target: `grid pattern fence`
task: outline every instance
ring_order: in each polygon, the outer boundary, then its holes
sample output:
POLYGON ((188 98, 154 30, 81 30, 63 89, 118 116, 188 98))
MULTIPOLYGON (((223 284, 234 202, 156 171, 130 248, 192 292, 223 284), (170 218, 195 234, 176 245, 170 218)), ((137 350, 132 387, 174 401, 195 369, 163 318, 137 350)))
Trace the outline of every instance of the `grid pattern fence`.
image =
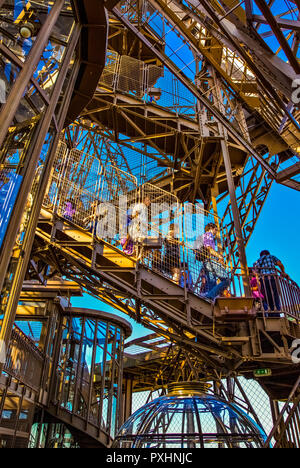
MULTIPOLYGON (((119 248, 123 253, 142 263, 147 267, 179 285, 186 291, 211 300, 219 296, 232 297, 245 297, 241 275, 237 274, 232 275, 230 265, 226 264, 226 246, 227 238, 220 219, 213 213, 205 211, 202 205, 195 205, 188 203, 180 204, 175 195, 149 183, 139 186, 136 178, 114 166, 108 165, 103 168, 98 158, 75 149, 67 152, 60 146, 54 166, 48 192, 44 201, 44 207, 53 210, 54 214, 91 233, 99 241, 105 241, 119 248)), ((286 317, 295 320, 300 320, 300 293, 298 285, 290 279, 278 274, 270 275, 257 274, 258 289, 264 294, 255 301, 257 312, 265 316, 284 313, 286 317)), ((253 296, 255 289, 250 277, 253 296)))
POLYGON ((38 390, 40 385, 44 360, 44 356, 35 345, 33 341, 28 338, 15 324, 14 327, 6 354, 6 359, 3 370, 7 374, 19 382, 23 383, 33 389, 38 390))
POLYGON ((132 95, 146 103, 151 104, 155 104, 179 115, 184 115, 193 119, 197 118, 196 107, 196 99, 193 95, 169 70, 157 65, 150 64, 148 65, 143 61, 125 55, 121 56, 115 52, 108 50, 106 65, 100 80, 100 87, 115 91, 119 91, 126 94, 132 95))
MULTIPOLYGON (((255 419, 259 420, 260 425, 266 434, 270 433, 273 427, 273 422, 270 404, 268 396, 257 381, 252 379, 247 380, 243 377, 237 377, 243 392, 235 386, 232 402, 237 405, 250 416, 253 420, 255 419), (247 402, 245 400, 245 396, 246 394, 247 402)), ((165 390, 161 389, 154 392, 150 391, 138 392, 132 394, 132 413, 138 410, 144 405, 165 394, 165 390)), ((229 397, 225 397, 226 401, 229 397)))

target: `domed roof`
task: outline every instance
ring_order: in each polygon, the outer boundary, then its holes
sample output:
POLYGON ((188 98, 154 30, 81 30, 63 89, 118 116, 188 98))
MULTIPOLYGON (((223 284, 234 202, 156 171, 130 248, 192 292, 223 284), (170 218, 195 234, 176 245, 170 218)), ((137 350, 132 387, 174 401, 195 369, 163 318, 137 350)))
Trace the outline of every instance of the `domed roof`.
POLYGON ((112 447, 129 448, 258 448, 263 446, 266 436, 262 429, 241 409, 234 404, 230 404, 217 396, 205 394, 198 383, 198 389, 189 382, 187 383, 180 382, 180 386, 173 386, 168 395, 156 399, 136 411, 121 428, 112 447))

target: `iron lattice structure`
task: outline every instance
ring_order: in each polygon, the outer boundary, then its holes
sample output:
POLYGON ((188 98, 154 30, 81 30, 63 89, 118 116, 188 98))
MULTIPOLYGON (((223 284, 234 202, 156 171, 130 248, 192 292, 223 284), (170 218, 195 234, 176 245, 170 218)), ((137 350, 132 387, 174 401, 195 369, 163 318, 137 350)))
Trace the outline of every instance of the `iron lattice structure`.
MULTIPOLYGON (((190 390, 196 385, 189 382, 183 382, 170 386, 172 390, 165 396, 157 398, 140 409, 131 416, 121 428, 115 439, 113 447, 124 448, 261 448, 266 437, 253 420, 248 417, 236 407, 232 406, 215 395, 209 395, 196 390, 190 390)), ((197 383, 199 388, 202 383, 197 383)))
MULTIPOLYGON (((121 169, 136 186, 147 183, 175 195, 180 202, 201 202, 216 220, 219 215, 224 234, 223 242, 229 267, 234 273, 244 263, 243 250, 250 239, 273 182, 277 179, 282 182, 283 167, 297 165, 299 128, 296 105, 291 105, 296 66, 287 50, 291 42, 293 55, 297 58, 298 46, 293 20, 297 7, 284 11, 280 5, 270 7, 284 32, 286 45, 280 37, 279 47, 275 46, 280 34, 272 22, 257 14, 258 5, 220 2, 206 2, 151 1, 107 3, 109 14, 109 31, 106 64, 93 98, 75 122, 65 130, 64 140, 72 155, 80 155, 76 163, 81 180, 87 170, 86 164, 81 164, 81 158, 98 160, 97 174, 105 173, 107 165, 121 169), (292 29, 286 34, 287 24, 292 29)), ((80 264, 72 258, 72 251, 56 251, 57 244, 50 245, 52 274, 59 272, 80 283, 86 290, 130 315, 151 329, 183 343, 179 337, 185 327, 170 329, 170 318, 164 314, 161 322, 161 303, 166 297, 158 296, 155 306, 142 300, 126 286, 120 290, 115 280, 111 281, 109 269, 99 281, 92 269, 97 265, 97 254, 93 254, 87 265, 80 264)), ((38 255, 44 262, 47 255, 47 240, 41 229, 33 256, 38 255)), ((257 342, 252 341, 253 353, 261 354, 261 332, 257 330, 257 342)), ((77 205, 78 223, 83 229, 85 218, 77 205)), ((193 315, 185 308, 188 326, 193 325, 193 315)), ((204 345, 203 351, 208 367, 213 365, 209 358, 204 345)), ((70 186, 65 195, 81 190, 70 186)), ((57 214, 63 216, 64 197, 57 214)), ((276 345, 265 331, 267 339, 275 350, 276 345)), ((56 237, 57 227, 52 228, 52 241, 56 237)), ((153 266, 153 259, 146 266, 153 266)))
MULTIPOLYGON (((254 369, 269 367, 274 374, 260 383, 270 399, 273 419, 277 421, 265 446, 273 439, 277 446, 299 445, 299 438, 294 428, 299 418, 299 366, 292 364, 290 351, 293 340, 299 338, 299 288, 292 280, 281 277, 276 279, 280 295, 282 317, 268 318, 274 307, 269 304, 265 311, 261 300, 256 311, 250 294, 245 251, 274 180, 299 190, 299 111, 295 89, 299 72, 299 1, 231 0, 148 0, 106 1, 95 26, 92 12, 97 2, 66 3, 66 18, 76 18, 74 28, 43 56, 36 76, 32 59, 26 97, 19 78, 17 85, 21 103, 9 99, 10 106, 0 107, 2 154, 1 188, 8 183, 11 169, 25 177, 5 241, 9 247, 1 260, 3 273, 0 278, 6 325, 4 336, 8 340, 24 277, 35 287, 38 280, 41 298, 53 280, 72 280, 85 291, 126 314, 152 331, 153 335, 133 344, 144 352, 125 354, 123 384, 118 373, 118 391, 126 396, 120 420, 131 415, 133 392, 150 392, 149 401, 157 390, 164 395, 166 385, 172 381, 204 379, 213 383, 215 393, 232 403, 237 403, 260 425, 260 419, 244 379, 252 380, 254 369), (129 254, 121 250, 120 237, 111 232, 112 218, 103 231, 98 220, 108 216, 102 204, 109 203, 120 217, 127 215, 118 203, 119 194, 128 196, 130 202, 161 201, 174 207, 172 223, 182 226, 187 203, 194 213, 196 204, 202 203, 202 231, 209 222, 215 222, 219 230, 218 244, 224 247, 224 277, 231 276, 231 301, 223 298, 212 305, 201 293, 201 261, 197 261, 193 247, 184 237, 176 242, 170 233, 160 249, 150 253, 141 245, 129 254), (287 399, 281 414, 275 400, 287 399), (102 60, 95 60, 97 36, 102 60), (190 268, 193 288, 185 272, 190 268), (34 110, 25 121, 26 109, 34 110), (72 75, 71 86, 64 84, 72 75), (9 257, 16 240, 14 255, 9 257), (172 250, 171 260, 165 253, 172 250), (93 76, 93 87, 87 76, 93 76)), ((63 376, 74 370, 76 380, 70 398, 77 397, 82 386, 88 388, 83 411, 85 422, 73 417, 64 420, 57 407, 46 407, 50 415, 74 426, 74 431, 84 445, 83 424, 91 438, 105 445, 111 443, 108 432, 100 437, 92 423, 93 374, 82 376, 80 364, 73 365, 71 352, 61 367, 63 376)), ((11 3, 1 2, 9 18, 3 22, 5 39, 0 45, 2 64, 5 68, 10 61, 24 73, 22 40, 12 40, 17 27, 11 3)), ((59 357, 59 339, 54 356, 36 352, 36 345, 15 327, 8 350, 13 357, 14 347, 26 350, 41 373, 47 360, 54 358, 54 373, 59 357)), ((47 388, 33 380, 31 366, 22 361, 20 369, 38 396, 47 388)), ((29 4, 24 6, 24 18, 42 27, 44 10, 35 18, 29 4)), ((61 0, 55 3, 53 18, 64 8, 61 0)), ((4 371, 15 377, 12 358, 4 371)), ((168 226, 166 221, 158 227, 159 239, 168 226)), ((53 377, 49 395, 55 395, 53 377)), ((111 337, 109 333, 105 339, 107 350, 111 337)), ((114 395, 114 386, 110 382, 110 396, 114 395)), ((1 396, 5 408, 6 388, 1 396)), ((65 428, 60 427, 61 437, 65 437, 65 428)), ((101 382, 99 394, 103 395, 104 386, 101 382)), ((115 427, 115 421, 110 421, 108 428, 115 427)), ((48 335, 55 330, 49 326, 48 335)))
POLYGON ((67 130, 69 144, 80 147, 87 152, 92 147, 102 148, 102 158, 118 165, 144 182, 148 180, 176 194, 181 200, 202 201, 209 210, 216 204, 228 231, 228 251, 235 269, 239 262, 231 200, 228 195, 227 175, 224 167, 222 150, 219 140, 225 135, 227 139, 239 215, 245 246, 250 239, 274 180, 297 188, 299 132, 297 105, 292 102, 297 69, 298 44, 296 23, 297 6, 293 1, 269 6, 262 2, 247 2, 241 5, 237 2, 207 2, 153 1, 109 3, 110 30, 106 65, 94 97, 72 129, 67 130))

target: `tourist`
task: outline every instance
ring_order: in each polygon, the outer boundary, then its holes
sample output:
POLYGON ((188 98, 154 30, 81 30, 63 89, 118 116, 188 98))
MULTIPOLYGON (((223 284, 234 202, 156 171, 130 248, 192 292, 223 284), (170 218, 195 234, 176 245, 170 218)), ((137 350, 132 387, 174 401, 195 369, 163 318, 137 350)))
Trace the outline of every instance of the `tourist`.
MULTIPOLYGON (((216 244, 216 238, 218 230, 217 226, 213 223, 209 223, 205 228, 205 233, 197 238, 194 247, 195 256, 197 261, 202 262, 203 266, 200 273, 201 281, 205 278, 205 286, 206 292, 204 293, 204 297, 213 300, 221 294, 227 289, 230 283, 229 275, 225 268, 223 256, 217 249, 216 244)), ((200 282, 198 277, 197 284, 200 282)))
POLYGON ((68 199, 65 203, 63 215, 64 218, 68 220, 72 221, 75 213, 76 213, 75 204, 73 200, 72 199, 68 199))
POLYGON ((175 237, 175 226, 170 226, 168 234, 163 243, 164 247, 164 254, 162 264, 162 269, 166 274, 171 276, 173 281, 179 284, 180 278, 180 264, 181 266, 180 257, 180 242, 175 237))
POLYGON ((132 208, 131 213, 130 234, 133 239, 141 241, 148 236, 148 225, 150 217, 149 213, 151 202, 149 196, 145 196, 142 203, 138 203, 132 208))
POLYGON ((133 219, 133 214, 132 209, 128 209, 126 213, 126 229, 127 233, 125 237, 121 238, 120 242, 124 253, 128 255, 133 255, 134 251, 134 241, 133 236, 134 238, 138 231, 138 227, 137 225, 135 231, 133 231, 133 227, 132 223, 133 219))
POLYGON ((131 256, 134 252, 134 243, 132 239, 128 234, 126 237, 122 238, 120 242, 124 253, 131 256))
POLYGON ((184 288, 185 286, 189 292, 193 292, 194 290, 193 281, 191 273, 188 268, 187 265, 182 263, 181 266, 180 278, 179 283, 180 287, 184 288))
POLYGON ((98 219, 97 210, 98 205, 98 201, 94 200, 91 204, 89 210, 88 210, 90 214, 86 217, 83 220, 84 227, 89 231, 95 235, 96 235, 98 219))
POLYGON ((259 279, 257 273, 254 268, 249 268, 250 285, 252 294, 252 297, 256 299, 263 299, 264 297, 263 293, 262 295, 259 279))
MULTIPOLYGON (((277 286, 276 277, 278 277, 278 271, 276 267, 280 267, 279 268, 283 276, 288 277, 285 271, 284 265, 282 263, 278 258, 270 254, 269 250, 263 250, 260 254, 260 258, 256 261, 253 267, 258 274, 260 279, 261 291, 264 297, 263 304, 265 311, 273 311, 277 309, 277 311, 281 311, 281 305, 277 286)), ((267 316, 279 317, 281 314, 268 314, 267 316)))

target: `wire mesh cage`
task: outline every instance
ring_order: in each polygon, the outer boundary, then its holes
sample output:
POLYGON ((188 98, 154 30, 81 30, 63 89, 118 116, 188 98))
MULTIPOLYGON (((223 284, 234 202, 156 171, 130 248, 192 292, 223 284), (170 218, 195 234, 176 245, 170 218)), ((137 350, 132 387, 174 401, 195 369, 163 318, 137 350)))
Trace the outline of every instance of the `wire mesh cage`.
POLYGON ((182 253, 181 251, 180 226, 178 216, 180 212, 179 207, 179 202, 176 196, 149 183, 145 183, 141 189, 141 201, 143 205, 143 213, 141 213, 140 230, 138 241, 140 242, 141 250, 141 261, 148 267, 172 279, 178 283, 182 253))
MULTIPOLYGON (((103 165, 96 156, 74 149, 68 151, 65 144, 61 143, 58 148, 47 191, 43 204, 43 208, 92 234, 91 242, 108 242, 148 268, 183 288, 186 293, 190 292, 209 300, 213 300, 217 297, 245 297, 245 292, 241 275, 237 271, 233 276, 231 265, 227 265, 229 233, 224 223, 215 213, 206 211, 202 204, 180 203, 175 195, 147 182, 139 186, 135 176, 120 169, 114 165, 103 165)), ((265 297, 257 299, 255 307, 265 318, 274 313, 279 318, 283 312, 290 320, 299 320, 299 286, 290 279, 276 275, 258 274, 257 283, 265 297)), ((38 188, 39 172, 32 188, 32 194, 38 188)), ((3 186, 9 179, 6 172, 2 170, 3 186)), ((31 209, 29 198, 27 212, 31 209)), ((23 229, 19 237, 21 243, 23 229)), ((250 274, 251 288, 253 279, 250 274)))
POLYGON ((185 263, 189 273, 189 279, 190 287, 197 295, 204 295, 209 294, 213 289, 217 292, 224 293, 227 289, 229 285, 229 269, 226 263, 225 254, 225 241, 223 233, 221 220, 214 214, 206 211, 202 204, 196 204, 186 203, 182 205, 183 231, 182 236, 184 241, 186 262, 185 263))
POLYGON ((145 83, 144 76, 145 65, 143 61, 138 60, 128 56, 121 56, 120 60, 119 73, 117 84, 117 89, 126 93, 133 94, 141 98, 144 94, 144 87, 145 83))
POLYGON ((34 199, 39 189, 39 183, 40 179, 43 169, 43 164, 36 169, 32 185, 30 191, 26 200, 24 211, 22 216, 18 234, 17 237, 16 242, 19 246, 23 244, 25 233, 27 229, 29 222, 34 199))
POLYGON ((192 94, 168 69, 154 65, 149 65, 146 69, 146 77, 148 82, 148 86, 146 90, 146 99, 150 102, 154 102, 154 103, 180 115, 184 115, 192 118, 196 118, 196 99, 192 94), (155 85, 156 87, 156 92, 151 87, 155 85))
POLYGON ((100 78, 100 85, 104 85, 106 87, 113 88, 114 86, 116 76, 118 68, 119 62, 119 54, 116 52, 108 49, 107 52, 106 59, 106 63, 102 74, 100 78))
POLYGON ((54 207, 59 185, 59 181, 60 181, 63 175, 65 160, 67 153, 67 146, 64 142, 60 141, 57 148, 55 157, 53 165, 51 171, 48 184, 43 202, 43 207, 50 209, 54 207))
POLYGON ((194 205, 189 203, 181 204, 175 195, 149 183, 138 186, 136 177, 112 165, 107 165, 103 168, 99 159, 76 149, 67 152, 62 146, 57 154, 48 193, 44 201, 44 207, 50 207, 60 217, 90 232, 100 241, 106 241, 119 248, 126 254, 132 256, 150 269, 162 275, 188 291, 203 296, 211 294, 212 298, 225 291, 229 285, 229 272, 224 260, 224 241, 221 222, 217 216, 204 210, 202 205, 194 205))
POLYGON ((147 23, 149 19, 155 10, 153 6, 149 2, 145 0, 141 1, 133 0, 123 0, 118 3, 118 7, 121 12, 123 16, 125 16, 133 23, 138 23, 139 25, 147 23))
MULTIPOLYGON (((129 239, 128 232, 131 219, 131 209, 137 204, 138 200, 139 192, 137 184, 137 179, 133 176, 121 170, 117 167, 111 165, 107 165, 103 173, 101 180, 99 199, 100 203, 98 209, 98 215, 106 216, 107 223, 106 230, 102 219, 102 226, 99 225, 98 236, 104 239, 108 239, 119 247, 124 247, 124 242, 129 243, 129 239)), ((125 253, 133 254, 133 250, 124 248, 125 253)), ((101 218, 99 222, 101 225, 101 218)))
POLYGON ((93 156, 82 152, 76 149, 67 152, 64 143, 58 149, 52 172, 51 180, 43 204, 45 208, 52 208, 56 214, 69 221, 92 232, 93 230, 96 209, 99 196, 99 187, 102 168, 99 160, 93 156))
POLYGON ((177 385, 172 385, 167 395, 156 399, 136 411, 125 423, 121 428, 113 444, 113 448, 255 448, 262 448, 266 437, 264 431, 242 410, 234 404, 230 404, 223 399, 214 395, 208 395, 200 383, 190 382, 181 382, 177 385))
POLYGON ((125 55, 120 56, 117 52, 108 49, 106 63, 99 84, 100 84, 99 91, 112 90, 117 90, 123 93, 133 95, 149 104, 155 104, 179 115, 184 115, 195 120, 200 110, 196 108, 196 99, 190 91, 165 67, 151 64, 147 65, 141 60, 125 55))

